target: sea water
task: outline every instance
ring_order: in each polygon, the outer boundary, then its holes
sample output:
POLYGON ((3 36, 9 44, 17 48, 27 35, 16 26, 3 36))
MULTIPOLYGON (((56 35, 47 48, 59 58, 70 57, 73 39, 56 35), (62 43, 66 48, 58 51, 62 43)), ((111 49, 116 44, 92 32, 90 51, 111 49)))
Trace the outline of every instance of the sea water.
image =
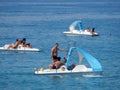
MULTIPOLYGON (((25 38, 28 40, 26 41, 31 43, 33 47, 38 48, 42 48, 42 52, 16 52, 0 51, 0 90, 58 90, 114 90, 119 90, 120 86, 120 29, 119 31, 120 25, 120 0, 99 0, 101 1, 93 0, 0 0, 0 46, 4 46, 6 44, 14 43, 17 37, 20 39, 25 38), (103 70, 103 74, 99 76, 89 75, 75 75, 53 76, 48 76, 34 75, 34 68, 38 68, 42 67, 47 68, 51 62, 50 50, 57 41, 61 48, 68 49, 72 46, 80 47, 98 59, 102 66, 103 70), (82 20, 83 28, 85 29, 89 27, 91 28, 94 27, 95 31, 99 33, 99 36, 94 37, 88 36, 77 36, 67 37, 63 35, 63 32, 69 30, 69 25, 76 20, 82 20)), ((63 57, 66 56, 66 52, 59 52, 59 56, 63 57)))

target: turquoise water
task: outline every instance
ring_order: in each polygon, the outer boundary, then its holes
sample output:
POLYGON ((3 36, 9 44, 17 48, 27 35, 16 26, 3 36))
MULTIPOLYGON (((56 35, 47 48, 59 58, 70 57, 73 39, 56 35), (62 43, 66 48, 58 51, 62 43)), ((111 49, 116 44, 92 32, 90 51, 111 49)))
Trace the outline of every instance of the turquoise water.
MULTIPOLYGON (((18 38, 23 39, 21 38, 26 37, 28 42, 32 43, 33 47, 42 48, 42 52, 14 52, 0 51, 0 90, 45 90, 49 89, 56 90, 74 90, 72 89, 79 90, 119 90, 120 86, 120 68, 119 64, 120 58, 120 32, 119 28, 120 24, 120 2, 119 0, 113 1, 115 0, 103 0, 99 1, 93 0, 59 0, 61 1, 53 0, 22 0, 0 0, 0 46, 11 43, 14 43, 15 39, 18 38), (99 60, 102 65, 103 69, 103 76, 92 76, 88 75, 84 76, 80 75, 75 75, 53 76, 46 76, 34 75, 34 68, 39 68, 41 67, 48 68, 48 66, 51 62, 50 51, 55 42, 59 42, 61 48, 67 49, 71 46, 79 47, 83 49, 88 52, 99 60), (97 37, 84 36, 72 37, 65 37, 62 32, 64 31, 68 31, 70 25, 73 21, 81 19, 83 23, 83 28, 91 27, 95 27, 95 31, 101 35, 97 37)), ((65 56, 66 52, 59 52, 59 56, 65 56)))

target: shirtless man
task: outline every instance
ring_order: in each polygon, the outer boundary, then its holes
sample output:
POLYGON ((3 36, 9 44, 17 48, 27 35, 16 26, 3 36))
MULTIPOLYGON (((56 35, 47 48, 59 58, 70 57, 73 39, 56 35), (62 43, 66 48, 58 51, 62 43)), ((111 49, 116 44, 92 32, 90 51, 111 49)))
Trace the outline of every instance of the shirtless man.
POLYGON ((57 43, 56 42, 54 46, 51 50, 51 54, 52 60, 52 64, 50 64, 49 68, 52 69, 59 68, 60 66, 65 64, 66 60, 65 57, 63 62, 62 62, 57 58, 59 58, 58 55, 58 50, 62 51, 66 51, 63 49, 59 48, 59 44, 57 43))
POLYGON ((53 56, 54 58, 54 56, 58 57, 58 50, 62 50, 61 51, 63 50, 59 48, 59 44, 57 42, 51 50, 51 55, 53 64, 54 62, 53 56))

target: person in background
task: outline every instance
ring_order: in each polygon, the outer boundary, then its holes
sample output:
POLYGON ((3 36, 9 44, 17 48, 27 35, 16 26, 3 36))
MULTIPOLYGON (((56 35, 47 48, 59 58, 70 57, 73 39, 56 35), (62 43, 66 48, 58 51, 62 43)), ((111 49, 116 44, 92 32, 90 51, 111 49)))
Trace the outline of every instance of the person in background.
POLYGON ((26 43, 26 38, 24 38, 23 37, 22 42, 23 47, 32 48, 32 45, 30 43, 26 43))
POLYGON ((26 44, 26 38, 21 39, 23 40, 16 39, 16 43, 14 44, 10 44, 8 47, 9 50, 11 48, 14 49, 22 47, 32 48, 32 45, 29 43, 26 44))
POLYGON ((26 47, 26 38, 24 38, 23 37, 22 42, 23 47, 26 47))
POLYGON ((15 48, 13 49, 17 48, 20 43, 20 40, 18 39, 16 39, 16 43, 14 44, 10 44, 8 48, 8 49, 13 48, 15 48))
POLYGON ((27 43, 26 46, 28 48, 32 48, 32 45, 29 43, 27 43))
POLYGON ((87 31, 90 32, 91 32, 91 30, 88 26, 87 31))

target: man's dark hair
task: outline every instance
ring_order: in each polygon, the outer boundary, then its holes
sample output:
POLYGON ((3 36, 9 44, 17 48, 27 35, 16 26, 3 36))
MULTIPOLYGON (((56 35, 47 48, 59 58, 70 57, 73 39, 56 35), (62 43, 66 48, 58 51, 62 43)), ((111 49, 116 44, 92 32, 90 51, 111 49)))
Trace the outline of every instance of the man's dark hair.
POLYGON ((60 62, 61 58, 61 57, 57 57, 57 58, 60 62))
POLYGON ((57 44, 56 42, 55 45, 59 46, 58 42, 57 44))
POLYGON ((26 41, 26 38, 23 38, 23 41, 26 41))

